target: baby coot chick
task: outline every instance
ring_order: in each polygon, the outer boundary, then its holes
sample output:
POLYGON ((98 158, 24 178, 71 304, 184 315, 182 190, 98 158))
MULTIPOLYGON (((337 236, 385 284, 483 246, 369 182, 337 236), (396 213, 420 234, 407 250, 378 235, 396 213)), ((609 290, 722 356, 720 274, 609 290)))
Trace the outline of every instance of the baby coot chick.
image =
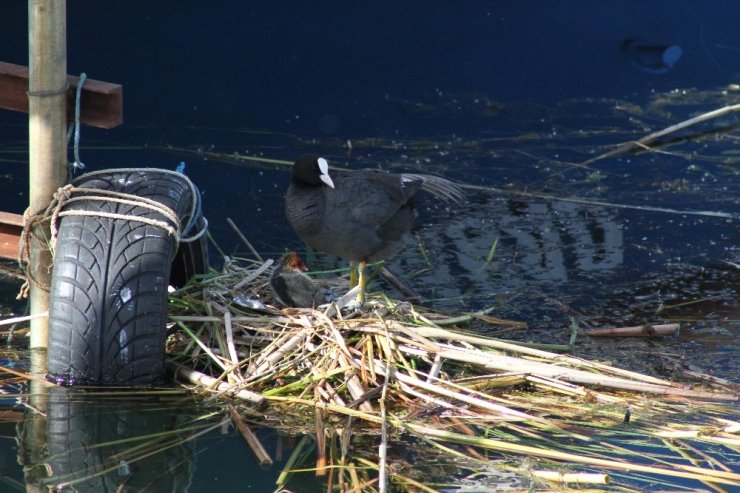
POLYGON ((294 162, 292 177, 285 199, 285 211, 289 222, 300 238, 314 249, 358 263, 359 283, 360 287, 356 302, 363 305, 365 288, 364 268, 366 263, 391 258, 404 248, 415 217, 413 199, 418 190, 425 190, 440 198, 461 202, 465 198, 461 189, 455 184, 442 178, 419 174, 394 174, 371 170, 333 172, 329 176, 329 166, 327 160, 315 154, 303 154, 294 162))
POLYGON ((270 283, 278 300, 285 306, 303 308, 316 306, 325 302, 325 294, 323 289, 310 277, 303 272, 308 269, 294 250, 284 254, 278 265, 273 271, 270 278, 270 283))

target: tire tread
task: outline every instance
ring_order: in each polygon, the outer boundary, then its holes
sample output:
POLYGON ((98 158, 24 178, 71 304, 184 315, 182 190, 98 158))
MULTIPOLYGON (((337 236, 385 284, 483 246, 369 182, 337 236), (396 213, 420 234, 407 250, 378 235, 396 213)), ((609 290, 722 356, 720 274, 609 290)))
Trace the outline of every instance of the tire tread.
MULTIPOLYGON (((146 223, 102 217, 64 216, 60 222, 52 281, 50 313, 49 370, 50 377, 67 384, 123 384, 130 385, 155 383, 164 376, 164 346, 166 334, 167 292, 172 261, 175 256, 175 241, 164 229, 146 223)), ((191 194, 184 180, 165 174, 151 176, 151 172, 133 171, 99 175, 81 183, 78 187, 110 189, 156 200, 170 207, 182 221, 190 210, 191 194)), ((158 213, 147 208, 112 202, 81 201, 69 204, 64 210, 83 209, 161 219, 158 213)))

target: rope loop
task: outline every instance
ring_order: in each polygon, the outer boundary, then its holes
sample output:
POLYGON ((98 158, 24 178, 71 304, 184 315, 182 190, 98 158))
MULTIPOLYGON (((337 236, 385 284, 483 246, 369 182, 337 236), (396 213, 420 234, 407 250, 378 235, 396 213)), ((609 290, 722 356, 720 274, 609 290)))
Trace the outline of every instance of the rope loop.
POLYGON ((68 91, 70 86, 69 82, 65 82, 65 84, 60 88, 52 90, 38 91, 33 91, 29 90, 26 93, 29 98, 43 98, 61 95, 68 91))
POLYGON ((53 258, 58 234, 58 223, 61 217, 72 216, 102 217, 114 219, 138 222, 161 228, 175 238, 176 250, 181 242, 190 242, 198 240, 207 231, 208 221, 200 215, 199 193, 188 177, 181 173, 164 169, 150 168, 120 168, 91 172, 76 178, 72 183, 61 187, 53 194, 53 198, 43 211, 32 215, 28 209, 24 214, 24 224, 20 239, 18 262, 28 278, 18 297, 27 297, 29 282, 46 291, 50 291, 50 286, 44 285, 34 277, 29 263, 30 253, 30 237, 36 228, 48 222, 51 236, 48 242, 53 258), (189 237, 181 237, 182 227, 177 214, 169 207, 155 200, 131 194, 104 189, 77 187, 75 183, 99 174, 126 173, 131 172, 155 172, 165 174, 174 174, 186 183, 192 197, 188 228, 193 225, 199 226, 199 230, 189 237), (86 210, 63 210, 67 205, 82 201, 116 203, 147 209, 162 216, 164 219, 137 216, 138 215, 86 210), (196 221, 199 216, 203 221, 196 221))

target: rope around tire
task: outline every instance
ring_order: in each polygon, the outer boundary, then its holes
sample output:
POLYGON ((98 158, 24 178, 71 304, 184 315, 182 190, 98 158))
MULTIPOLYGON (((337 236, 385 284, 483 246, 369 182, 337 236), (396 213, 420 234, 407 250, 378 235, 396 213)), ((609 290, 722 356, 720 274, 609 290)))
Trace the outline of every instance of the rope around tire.
MULTIPOLYGON (((72 180, 72 184, 99 174, 138 172, 152 172, 173 175, 178 177, 184 179, 191 193, 191 199, 190 222, 181 230, 187 232, 195 225, 200 208, 199 201, 200 193, 197 188, 187 176, 183 172, 157 168, 114 168, 90 172, 80 176, 72 180)), ((176 241, 186 243, 196 241, 206 232, 208 224, 206 218, 203 217, 204 224, 202 228, 193 235, 185 237, 180 237, 180 230, 176 236, 176 241)), ((131 197, 135 200, 149 200, 136 196, 131 196, 127 194, 120 195, 131 197)), ((164 207, 160 202, 152 201, 161 206, 164 207)), ((96 191, 93 189, 82 189, 88 191, 96 191)), ((176 217, 173 211, 172 216, 176 217)))
POLYGON ((70 184, 58 189, 54 195, 50 227, 52 235, 52 246, 54 250, 57 236, 57 226, 59 217, 70 216, 91 216, 125 220, 139 222, 162 228, 179 242, 180 222, 173 210, 157 201, 129 194, 101 189, 87 188, 77 188, 70 184), (166 221, 136 216, 107 212, 80 210, 64 211, 60 210, 69 203, 84 201, 117 203, 146 208, 162 215, 173 224, 171 225, 166 221), (72 193, 85 192, 83 196, 72 197, 72 193), (89 193, 101 195, 87 195, 89 193))
POLYGON ((43 212, 31 215, 27 209, 24 215, 24 224, 20 239, 18 263, 25 273, 27 280, 19 291, 18 299, 28 297, 29 281, 47 292, 51 287, 43 284, 33 276, 30 266, 30 247, 29 234, 39 225, 48 222, 51 235, 49 246, 53 258, 57 238, 59 217, 77 216, 100 217, 138 222, 161 228, 174 238, 177 248, 180 242, 192 242, 197 240, 207 231, 208 223, 204 217, 202 229, 188 237, 181 237, 182 228, 176 213, 169 207, 157 201, 135 195, 103 189, 75 187, 74 183, 101 174, 140 172, 152 172, 175 175, 184 180, 190 190, 192 198, 190 216, 190 221, 184 230, 188 231, 194 224, 199 208, 199 192, 187 176, 179 172, 156 168, 117 168, 91 172, 74 179, 71 184, 60 187, 54 194, 52 199, 43 212), (62 210, 66 205, 80 201, 111 202, 145 208, 164 216, 166 220, 141 217, 135 215, 83 210, 66 211, 62 210), (84 195, 72 196, 76 193, 84 193, 84 195))

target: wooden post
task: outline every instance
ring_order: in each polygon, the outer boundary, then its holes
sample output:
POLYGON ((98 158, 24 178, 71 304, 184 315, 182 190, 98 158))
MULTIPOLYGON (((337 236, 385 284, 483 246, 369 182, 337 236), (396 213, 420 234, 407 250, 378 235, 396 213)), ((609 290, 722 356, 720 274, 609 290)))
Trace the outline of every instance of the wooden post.
MULTIPOLYGON (((67 87, 66 52, 66 0, 28 0, 29 39, 29 175, 30 185, 29 204, 30 214, 44 210, 57 189, 64 184, 66 177, 66 109, 67 87)), ((33 277, 39 282, 46 285, 50 285, 52 260, 48 247, 49 233, 38 228, 31 236, 30 264, 33 277)), ((32 319, 30 344, 31 348, 46 348, 48 341, 48 318, 32 319)), ((49 293, 31 282, 30 301, 31 314, 41 313, 49 309, 49 293)))

